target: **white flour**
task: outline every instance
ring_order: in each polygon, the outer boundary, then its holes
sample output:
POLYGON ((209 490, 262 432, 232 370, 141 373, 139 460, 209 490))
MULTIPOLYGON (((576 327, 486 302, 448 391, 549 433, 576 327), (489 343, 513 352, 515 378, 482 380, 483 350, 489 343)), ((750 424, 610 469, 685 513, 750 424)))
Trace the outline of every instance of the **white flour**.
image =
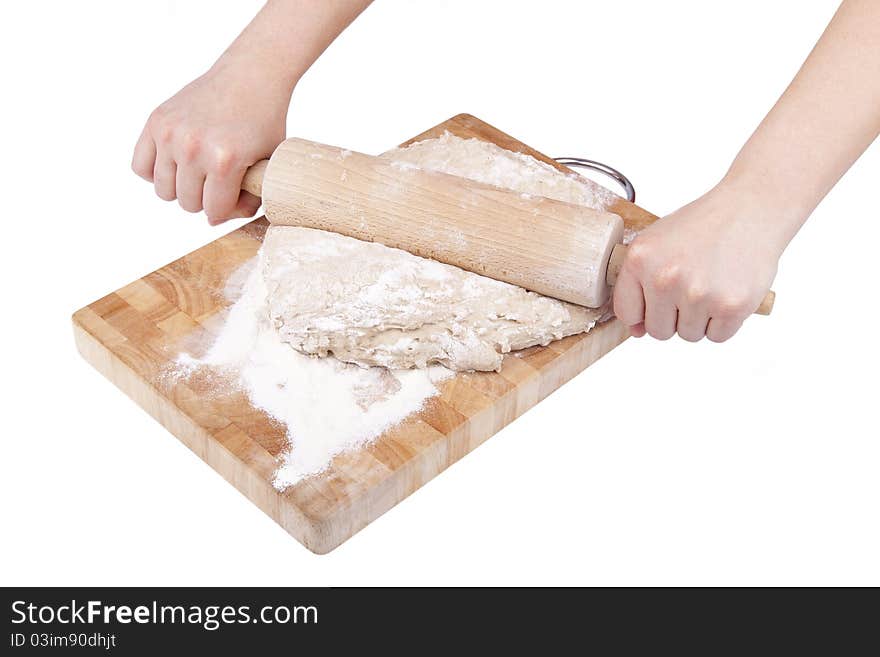
POLYGON ((394 160, 395 166, 402 168, 421 168, 472 179, 482 183, 519 191, 525 197, 540 196, 601 210, 607 209, 618 197, 611 191, 592 181, 574 173, 565 174, 552 166, 527 155, 507 150, 494 144, 473 138, 463 139, 446 131, 441 137, 417 142, 401 149, 396 149, 384 154, 382 158, 394 160))
POLYGON ((307 476, 319 473, 327 467, 335 455, 362 445, 421 408, 426 399, 439 393, 434 383, 452 375, 444 367, 394 372, 381 368, 362 368, 342 363, 332 358, 318 358, 302 355, 278 340, 267 314, 265 285, 260 271, 259 256, 244 264, 230 280, 228 294, 235 300, 215 341, 206 354, 199 359, 183 353, 178 359, 182 374, 204 366, 227 371, 253 404, 287 428, 290 445, 275 475, 274 484, 280 491, 307 476))

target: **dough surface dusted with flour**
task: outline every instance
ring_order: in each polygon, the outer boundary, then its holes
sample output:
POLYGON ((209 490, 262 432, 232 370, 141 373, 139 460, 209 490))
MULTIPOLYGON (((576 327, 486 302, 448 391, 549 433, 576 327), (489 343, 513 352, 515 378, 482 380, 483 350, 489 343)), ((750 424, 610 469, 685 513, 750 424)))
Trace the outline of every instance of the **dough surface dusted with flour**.
MULTIPOLYGON (((281 339, 303 353, 324 356, 331 354, 342 361, 401 369, 440 363, 454 370, 500 370, 503 354, 590 330, 604 313, 534 294, 521 288, 402 251, 324 231, 275 225, 267 230, 261 254, 270 317, 281 339)), ((423 141, 384 156, 414 166, 442 171, 519 191, 602 209, 614 196, 575 176, 566 175, 532 158, 474 139, 464 140, 447 133, 441 138, 423 141)))
POLYGON ((455 370, 499 370, 503 354, 589 330, 602 313, 544 297, 514 286, 398 250, 328 232, 296 227, 274 226, 267 231, 262 252, 264 275, 268 291, 269 313, 281 339, 303 353, 325 356, 331 353, 342 361, 400 369, 439 363, 455 370))

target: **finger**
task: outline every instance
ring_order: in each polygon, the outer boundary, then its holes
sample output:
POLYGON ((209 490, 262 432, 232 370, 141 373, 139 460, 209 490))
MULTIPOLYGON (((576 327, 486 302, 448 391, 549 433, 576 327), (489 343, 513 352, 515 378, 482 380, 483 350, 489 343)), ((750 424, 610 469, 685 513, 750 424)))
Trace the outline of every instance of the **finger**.
POLYGON ((256 214, 262 204, 262 198, 243 190, 240 194, 236 209, 236 216, 241 217, 251 217, 256 214))
POLYGON ((163 200, 170 201, 176 199, 176 164, 173 160, 164 157, 160 154, 156 160, 153 173, 153 181, 156 193, 163 200))
POLYGON ((706 331, 706 335, 709 340, 713 342, 724 342, 733 336, 740 328, 744 320, 738 319, 728 319, 712 317, 708 323, 706 331))
POLYGON ((679 309, 677 323, 677 331, 680 337, 685 340, 691 342, 697 342, 705 337, 709 320, 708 312, 701 309, 692 307, 685 310, 679 309))
POLYGON ((236 207, 231 216, 221 219, 208 217, 208 221, 210 225, 215 226, 224 223, 229 220, 237 218, 252 217, 256 214, 262 203, 261 199, 245 191, 241 191, 236 207))
POLYGON ((209 173, 205 181, 203 199, 204 209, 209 221, 213 225, 235 217, 239 202, 241 181, 244 175, 244 169, 226 174, 209 173))
POLYGON ((202 210, 203 205, 202 201, 205 182, 205 175, 200 171, 192 166, 182 167, 178 166, 176 174, 176 193, 180 206, 188 212, 198 212, 202 210))
POLYGON ((627 326, 632 327, 640 324, 644 321, 645 301, 642 286, 638 279, 624 266, 620 272, 613 291, 613 309, 617 318, 627 326))
POLYGON ((156 146, 154 141, 145 128, 142 132, 134 149, 131 166, 133 171, 139 176, 147 181, 152 182, 156 156, 156 146))
POLYGON ((676 330, 678 309, 667 297, 656 294, 649 289, 645 293, 645 329, 654 339, 666 340, 672 337, 676 330))
POLYGON ((628 327, 631 334, 630 335, 637 338, 643 337, 646 333, 644 323, 639 323, 628 327))

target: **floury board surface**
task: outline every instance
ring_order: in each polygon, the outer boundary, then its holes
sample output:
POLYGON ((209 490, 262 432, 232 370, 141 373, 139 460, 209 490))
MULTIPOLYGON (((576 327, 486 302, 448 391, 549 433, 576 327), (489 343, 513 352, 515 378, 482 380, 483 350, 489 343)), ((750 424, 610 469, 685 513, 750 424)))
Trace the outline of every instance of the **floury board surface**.
MULTIPOLYGON (((271 485, 278 459, 287 446, 286 430, 250 404, 245 394, 212 395, 207 383, 165 376, 184 343, 200 335, 211 340, 212 318, 230 305, 223 292, 230 273, 256 254, 268 224, 262 217, 80 309, 73 316, 75 339, 81 355, 302 544, 316 553, 327 553, 356 533, 623 341, 627 332, 617 320, 608 321, 588 333, 506 356, 500 373, 460 373, 438 384, 441 393, 427 401, 424 408, 380 436, 367 447, 337 456, 326 472, 303 480, 281 493, 271 485)), ((461 114, 406 142, 441 136, 446 130, 460 137, 481 139, 538 158, 564 171, 568 169, 471 115, 461 114)), ((609 210, 622 216, 628 228, 639 230, 657 218, 621 198, 609 210)))

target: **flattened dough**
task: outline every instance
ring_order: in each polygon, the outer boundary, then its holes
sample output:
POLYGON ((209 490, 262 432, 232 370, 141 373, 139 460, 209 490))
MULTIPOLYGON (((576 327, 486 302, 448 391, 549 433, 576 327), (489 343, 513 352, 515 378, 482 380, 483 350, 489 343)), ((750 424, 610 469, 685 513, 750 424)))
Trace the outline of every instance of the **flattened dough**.
MULTIPOLYGON (((341 360, 362 365, 403 369, 440 363, 454 370, 499 370, 505 353, 588 331, 604 313, 538 295, 518 287, 394 249, 333 233, 297 227, 273 226, 268 229, 262 251, 262 267, 268 291, 268 311, 281 339, 303 353, 324 356, 331 354, 341 360)), ((531 193, 602 208, 608 200, 580 179, 566 175, 534 159, 476 140, 463 140, 449 134, 392 152, 393 159, 531 193)))

